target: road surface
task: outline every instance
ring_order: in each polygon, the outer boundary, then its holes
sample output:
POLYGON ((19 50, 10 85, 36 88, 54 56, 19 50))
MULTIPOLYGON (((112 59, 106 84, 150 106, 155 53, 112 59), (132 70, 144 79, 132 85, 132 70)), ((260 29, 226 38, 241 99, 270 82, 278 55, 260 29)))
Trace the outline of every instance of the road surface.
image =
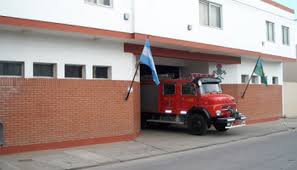
POLYGON ((290 131, 288 132, 261 137, 249 139, 242 141, 215 146, 183 152, 137 160, 126 162, 90 168, 89 170, 163 170, 239 170, 297 170, 297 131, 290 131))

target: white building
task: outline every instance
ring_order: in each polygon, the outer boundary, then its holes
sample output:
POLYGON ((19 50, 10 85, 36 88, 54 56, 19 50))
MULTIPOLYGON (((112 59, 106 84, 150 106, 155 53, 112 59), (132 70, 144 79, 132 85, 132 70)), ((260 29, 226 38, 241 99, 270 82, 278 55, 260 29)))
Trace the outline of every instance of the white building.
MULTIPOLYGON (((38 149, 41 143, 46 148, 59 147, 132 139, 139 133, 140 101, 140 83, 136 83, 131 98, 125 102, 124 97, 135 70, 135 65, 146 38, 150 40, 157 67, 160 71, 175 74, 179 77, 192 72, 211 73, 218 70, 217 65, 222 63, 224 90, 235 97, 241 110, 247 114, 250 123, 278 119, 282 114, 283 62, 296 61, 296 35, 297 28, 294 22, 294 10, 269 0, 184 0, 184 2, 168 0, 62 0, 41 1, 31 0, 23 1, 11 0, 0 2, 0 120, 4 126, 5 146, 1 153, 38 149), (258 57, 264 59, 264 68, 268 79, 269 87, 262 85, 259 77, 255 76, 244 100, 240 98, 246 82, 250 77, 258 57), (77 141, 70 144, 66 141, 77 141)), ((137 82, 141 81, 138 75, 137 82)))

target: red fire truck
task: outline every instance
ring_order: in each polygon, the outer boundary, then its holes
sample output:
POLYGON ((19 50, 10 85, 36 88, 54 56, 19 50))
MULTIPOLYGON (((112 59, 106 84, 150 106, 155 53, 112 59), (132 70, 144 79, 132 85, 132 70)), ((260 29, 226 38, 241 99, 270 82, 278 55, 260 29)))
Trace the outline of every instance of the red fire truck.
POLYGON ((237 127, 245 126, 246 117, 237 110, 234 97, 223 93, 220 85, 221 80, 211 75, 199 74, 193 73, 189 79, 165 79, 160 81, 160 85, 158 87, 153 84, 152 81, 142 81, 141 86, 141 91, 142 127, 145 128, 152 124, 164 125, 177 124, 186 126, 191 134, 198 135, 204 135, 211 126, 212 125, 219 131, 226 131, 229 129, 237 127))

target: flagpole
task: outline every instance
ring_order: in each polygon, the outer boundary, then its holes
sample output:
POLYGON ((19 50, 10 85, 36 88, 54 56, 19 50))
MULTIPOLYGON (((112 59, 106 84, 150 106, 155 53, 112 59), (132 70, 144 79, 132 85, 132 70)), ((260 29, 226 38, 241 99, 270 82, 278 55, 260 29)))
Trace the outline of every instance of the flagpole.
POLYGON ((135 80, 135 78, 137 74, 140 64, 139 60, 137 63, 136 70, 133 77, 132 81, 129 87, 129 89, 127 95, 125 99, 127 101, 129 97, 133 84, 135 80))
POLYGON ((254 68, 250 78, 249 79, 248 84, 247 84, 243 93, 241 97, 242 98, 244 98, 246 92, 250 84, 250 82, 254 73, 260 58, 262 57, 259 57, 254 68))

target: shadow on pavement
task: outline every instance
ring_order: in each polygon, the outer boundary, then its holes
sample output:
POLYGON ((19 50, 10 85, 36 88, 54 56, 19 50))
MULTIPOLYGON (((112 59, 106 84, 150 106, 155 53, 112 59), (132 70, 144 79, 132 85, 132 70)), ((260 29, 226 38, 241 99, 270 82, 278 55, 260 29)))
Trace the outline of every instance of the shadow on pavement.
POLYGON ((184 136, 185 135, 201 137, 208 136, 208 137, 211 136, 217 137, 222 136, 226 137, 227 136, 236 136, 240 135, 240 130, 238 130, 243 128, 235 129, 231 129, 225 132, 220 132, 214 129, 216 128, 212 127, 209 129, 208 130, 207 134, 206 134, 202 136, 197 135, 193 135, 189 134, 187 128, 183 126, 178 126, 174 125, 168 126, 159 126, 155 125, 157 126, 151 126, 147 128, 141 130, 144 132, 150 131, 151 132, 155 132, 157 133, 162 132, 170 134, 174 134, 179 135, 179 134, 184 136))

